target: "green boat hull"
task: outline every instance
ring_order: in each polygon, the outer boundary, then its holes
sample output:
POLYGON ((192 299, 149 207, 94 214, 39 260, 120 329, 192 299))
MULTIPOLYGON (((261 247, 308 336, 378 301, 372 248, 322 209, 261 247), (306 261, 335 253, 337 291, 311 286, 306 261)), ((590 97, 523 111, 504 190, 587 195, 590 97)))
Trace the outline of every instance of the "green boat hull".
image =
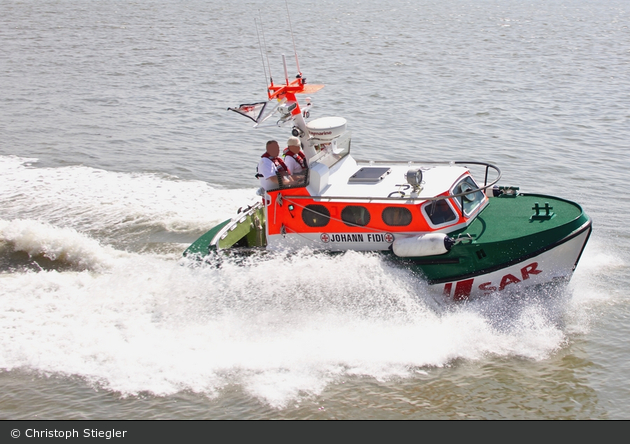
POLYGON ((403 261, 421 272, 430 283, 446 282, 484 274, 536 256, 556 247, 580 234, 591 230, 591 221, 579 205, 573 202, 554 197, 534 194, 523 194, 516 196, 502 196, 490 199, 489 204, 471 224, 464 229, 449 233, 451 237, 459 240, 447 254, 433 257, 405 258, 403 261), (536 216, 536 205, 539 209, 536 216))

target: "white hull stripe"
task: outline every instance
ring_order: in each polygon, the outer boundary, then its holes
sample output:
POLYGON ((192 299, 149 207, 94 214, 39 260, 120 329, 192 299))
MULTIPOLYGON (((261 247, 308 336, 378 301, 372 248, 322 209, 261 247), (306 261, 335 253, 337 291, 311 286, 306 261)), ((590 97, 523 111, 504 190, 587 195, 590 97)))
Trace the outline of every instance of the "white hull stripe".
POLYGON ((590 233, 590 229, 582 232, 568 241, 561 244, 538 255, 501 269, 469 278, 429 285, 435 290, 456 300, 462 300, 472 296, 486 295, 495 292, 517 287, 522 288, 554 282, 568 280, 572 274, 590 233))

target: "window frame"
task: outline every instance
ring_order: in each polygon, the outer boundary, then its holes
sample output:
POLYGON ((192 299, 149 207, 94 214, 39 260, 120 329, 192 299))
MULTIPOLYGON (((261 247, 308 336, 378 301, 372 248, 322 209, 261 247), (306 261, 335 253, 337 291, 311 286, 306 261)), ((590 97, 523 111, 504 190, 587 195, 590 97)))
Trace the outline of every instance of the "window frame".
POLYGON ((362 205, 347 205, 342 208, 340 215, 340 219, 346 226, 355 227, 363 227, 368 225, 372 219, 372 216, 368 208, 362 205), (363 224, 357 223, 353 221, 347 221, 344 217, 344 211, 351 209, 356 209, 354 208, 363 209, 367 215, 367 222, 363 224))
POLYGON ((451 194, 458 194, 462 192, 461 187, 462 183, 466 183, 474 188, 472 189, 477 191, 473 191, 469 194, 473 194, 474 196, 473 200, 467 199, 468 194, 460 196, 453 198, 455 199, 460 210, 465 217, 470 217, 479 207, 483 202, 485 198, 485 194, 480 190, 478 185, 471 176, 464 176, 453 188, 451 194), (470 204, 474 204, 471 208, 470 204))
POLYGON ((311 228, 321 228, 325 227, 329 224, 331 220, 331 216, 330 211, 326 206, 319 204, 308 204, 302 209, 301 216, 302 222, 306 225, 311 228), (322 224, 318 223, 313 224, 308 222, 304 214, 308 211, 310 213, 315 213, 317 218, 321 217, 325 218, 326 222, 322 224), (309 207, 317 207, 316 209, 309 207), (326 212, 320 210, 322 209, 326 212))
POLYGON ((387 206, 382 210, 381 214, 381 218, 384 224, 388 226, 395 227, 405 227, 411 225, 413 221, 413 215, 410 209, 406 207, 402 206, 387 206), (385 212, 389 210, 397 210, 402 212, 406 211, 408 215, 409 222, 404 224, 396 224, 388 223, 385 217, 385 212))
POLYGON ((447 199, 434 200, 427 202, 421 206, 421 210, 427 222, 432 228, 436 228, 456 224, 459 220, 458 214, 456 210, 450 201, 451 199, 445 198, 447 199), (436 203, 437 206, 438 202, 444 202, 449 210, 452 212, 453 218, 444 222, 440 223, 434 223, 430 215, 430 207, 436 203))

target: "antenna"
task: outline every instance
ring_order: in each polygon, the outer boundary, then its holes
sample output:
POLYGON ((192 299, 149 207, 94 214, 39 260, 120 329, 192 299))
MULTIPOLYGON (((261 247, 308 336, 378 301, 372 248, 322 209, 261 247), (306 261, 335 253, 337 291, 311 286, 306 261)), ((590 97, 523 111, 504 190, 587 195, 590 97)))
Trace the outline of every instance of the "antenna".
POLYGON ((262 64, 263 68, 263 72, 265 83, 265 88, 269 87, 268 86, 266 78, 267 74, 267 68, 266 68, 263 54, 262 45, 260 39, 260 35, 258 27, 258 21, 255 17, 255 23, 257 34, 262 64))
POLYGON ((282 60, 283 62, 285 75, 286 85, 289 85, 288 73, 287 68, 285 55, 283 53, 282 55, 282 60))
POLYGON ((288 0, 285 0, 285 2, 287 10, 288 18, 293 45, 294 53, 295 55, 296 65, 298 72, 299 77, 301 77, 301 72, 298 59, 293 31, 290 17, 288 4, 288 0))
POLYGON ((268 53, 264 32, 264 28, 262 22, 262 17, 259 9, 260 20, 261 24, 261 31, 262 33, 264 46, 267 59, 267 65, 269 70, 269 74, 270 84, 273 85, 273 80, 271 74, 270 65, 268 57, 268 53))

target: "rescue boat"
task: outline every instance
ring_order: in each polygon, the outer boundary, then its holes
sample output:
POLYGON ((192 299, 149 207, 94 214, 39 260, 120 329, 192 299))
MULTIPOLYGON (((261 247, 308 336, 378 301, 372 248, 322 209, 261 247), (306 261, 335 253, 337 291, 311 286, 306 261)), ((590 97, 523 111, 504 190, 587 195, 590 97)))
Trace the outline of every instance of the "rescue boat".
POLYGON ((295 80, 289 81, 285 62, 285 83, 268 85, 268 101, 242 105, 229 109, 250 118, 257 126, 274 119, 278 126, 290 128, 291 135, 299 138, 309 164, 306 172, 290 186, 279 185, 277 189, 259 189, 251 204, 239 210, 236 215, 212 228, 185 250, 184 256, 201 259, 229 254, 247 255, 255 251, 297 250, 307 248, 317 251, 344 252, 349 250, 381 253, 390 260, 421 275, 432 289, 449 298, 461 300, 506 290, 569 282, 592 231, 592 223, 579 204, 562 198, 539 194, 522 193, 516 186, 500 186, 501 170, 491 163, 458 161, 432 162, 414 160, 384 161, 357 160, 351 153, 351 133, 343 117, 323 117, 308 122, 311 105, 310 97, 301 106, 296 95, 313 94, 324 85, 309 85, 299 70, 295 80))

